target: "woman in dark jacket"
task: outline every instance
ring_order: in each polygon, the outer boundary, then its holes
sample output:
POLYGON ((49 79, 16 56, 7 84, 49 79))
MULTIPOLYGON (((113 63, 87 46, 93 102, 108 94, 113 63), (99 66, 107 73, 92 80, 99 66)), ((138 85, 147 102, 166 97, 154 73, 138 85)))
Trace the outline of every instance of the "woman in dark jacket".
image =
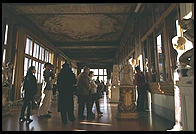
POLYGON ((63 68, 61 69, 59 75, 58 73, 57 83, 57 87, 59 92, 58 101, 58 112, 61 112, 62 121, 65 125, 67 122, 67 112, 68 114, 68 118, 70 121, 74 121, 75 119, 74 114, 74 110, 73 93, 73 86, 76 82, 76 79, 74 74, 71 69, 67 63, 66 63, 62 65, 63 68))
POLYGON ((36 73, 35 66, 30 66, 28 70, 26 75, 23 80, 23 84, 24 96, 23 105, 22 107, 20 116, 19 121, 22 122, 27 121, 27 123, 31 123, 33 120, 30 119, 31 109, 32 104, 31 104, 37 92, 37 84, 36 77, 34 75, 35 71, 36 73), (27 116, 25 119, 24 114, 27 107, 27 116))

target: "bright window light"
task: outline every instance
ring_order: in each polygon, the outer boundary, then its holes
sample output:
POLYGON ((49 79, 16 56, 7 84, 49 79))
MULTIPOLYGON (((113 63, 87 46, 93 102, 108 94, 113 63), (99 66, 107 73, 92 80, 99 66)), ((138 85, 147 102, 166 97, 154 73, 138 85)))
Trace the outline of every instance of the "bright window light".
POLYGON ((6 25, 5 36, 4 43, 6 46, 7 42, 8 30, 8 25, 6 25))
POLYGON ((103 123, 91 122, 80 122, 80 124, 84 124, 93 125, 98 125, 109 126, 113 126, 110 124, 103 123))
POLYGON ((187 15, 182 18, 186 19, 190 19, 192 16, 192 11, 190 11, 187 15))

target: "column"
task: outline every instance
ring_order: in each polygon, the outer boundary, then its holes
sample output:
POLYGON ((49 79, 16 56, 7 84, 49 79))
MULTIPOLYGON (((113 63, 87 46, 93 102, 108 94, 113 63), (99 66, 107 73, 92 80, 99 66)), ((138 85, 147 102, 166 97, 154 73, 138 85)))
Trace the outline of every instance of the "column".
POLYGON ((192 77, 181 77, 176 83, 176 84, 179 88, 180 90, 181 102, 182 106, 181 104, 182 120, 182 127, 183 131, 194 131, 194 76, 190 76, 192 77))

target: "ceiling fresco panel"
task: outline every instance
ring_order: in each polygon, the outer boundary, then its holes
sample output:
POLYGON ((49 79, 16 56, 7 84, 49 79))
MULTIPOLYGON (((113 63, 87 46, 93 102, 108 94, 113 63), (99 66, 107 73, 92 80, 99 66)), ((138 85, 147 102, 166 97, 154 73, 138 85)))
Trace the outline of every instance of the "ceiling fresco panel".
POLYGON ((126 15, 121 16, 121 15, 114 16, 100 15, 76 15, 72 16, 66 15, 62 15, 60 16, 30 16, 29 19, 30 19, 41 29, 50 37, 53 37, 54 40, 62 42, 67 41, 108 41, 108 40, 112 41, 118 39, 122 32, 126 21, 128 16, 126 15))
POLYGON ((55 4, 48 3, 50 4, 44 3, 46 4, 35 4, 29 3, 31 4, 16 4, 12 5, 11 3, 10 7, 12 7, 16 8, 18 14, 53 14, 60 13, 58 14, 69 13, 129 13, 130 8, 135 4, 133 3, 120 3, 112 4, 114 3, 106 4, 107 3, 99 4, 69 4, 67 3, 55 4))

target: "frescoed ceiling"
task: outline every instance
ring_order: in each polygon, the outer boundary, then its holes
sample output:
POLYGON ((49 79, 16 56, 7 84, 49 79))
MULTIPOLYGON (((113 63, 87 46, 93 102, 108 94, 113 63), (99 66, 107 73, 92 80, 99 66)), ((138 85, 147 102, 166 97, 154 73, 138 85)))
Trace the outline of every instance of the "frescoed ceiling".
MULTIPOLYGON (((34 24, 48 37, 51 39, 56 46, 63 50, 63 52, 73 59, 79 55, 83 56, 79 52, 86 53, 92 53, 91 48, 84 49, 81 47, 90 46, 95 46, 93 50, 97 53, 97 57, 93 57, 94 59, 100 56, 109 53, 113 53, 108 57, 106 56, 106 61, 110 61, 107 59, 114 58, 115 54, 115 50, 118 49, 119 44, 122 34, 125 29, 126 23, 131 12, 133 12, 137 4, 138 3, 108 3, 86 4, 56 3, 58 4, 52 3, 19 3, 15 4, 9 4, 8 7, 13 9, 17 15, 24 16, 30 20, 34 24), (109 46, 104 49, 100 49, 99 46, 109 46), (72 46, 76 47, 72 50, 70 47, 68 50, 67 46, 72 46), (78 52, 71 52, 76 50, 77 48, 78 52)), ((91 54, 85 55, 91 57, 91 54)))

